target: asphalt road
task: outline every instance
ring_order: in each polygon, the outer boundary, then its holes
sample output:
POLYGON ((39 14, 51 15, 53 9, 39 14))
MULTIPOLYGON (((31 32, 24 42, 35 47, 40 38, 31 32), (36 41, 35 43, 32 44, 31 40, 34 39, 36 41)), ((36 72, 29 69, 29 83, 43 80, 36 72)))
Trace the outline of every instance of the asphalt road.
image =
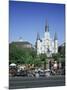
POLYGON ((63 76, 52 76, 50 77, 42 77, 38 78, 26 77, 10 77, 9 80, 9 89, 15 89, 28 88, 32 88, 41 87, 45 87, 58 86, 64 86, 65 84, 65 77, 63 76))

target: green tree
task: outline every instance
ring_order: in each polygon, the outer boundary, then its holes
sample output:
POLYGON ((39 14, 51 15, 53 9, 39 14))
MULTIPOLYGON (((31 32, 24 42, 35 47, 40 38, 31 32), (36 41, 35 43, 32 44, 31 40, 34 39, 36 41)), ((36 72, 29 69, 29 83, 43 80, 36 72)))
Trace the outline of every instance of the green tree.
POLYGON ((44 70, 46 67, 46 62, 47 64, 46 58, 47 60, 47 55, 45 54, 40 54, 40 58, 44 65, 44 70))
POLYGON ((9 63, 23 64, 33 64, 34 62, 34 60, 36 56, 36 51, 32 48, 22 48, 24 47, 21 48, 14 43, 13 43, 9 45, 9 63))
POLYGON ((60 53, 62 58, 65 58, 65 43, 64 46, 59 46, 58 49, 59 54, 60 53))
POLYGON ((53 53, 52 56, 53 57, 55 61, 59 62, 59 58, 61 57, 60 53, 53 53))

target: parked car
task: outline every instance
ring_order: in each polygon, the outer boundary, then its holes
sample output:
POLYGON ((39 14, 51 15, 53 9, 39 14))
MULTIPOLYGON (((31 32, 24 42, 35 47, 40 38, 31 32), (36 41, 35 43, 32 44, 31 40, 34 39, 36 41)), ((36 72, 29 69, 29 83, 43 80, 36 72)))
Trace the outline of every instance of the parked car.
POLYGON ((45 72, 44 71, 42 72, 40 71, 38 72, 40 77, 44 77, 45 76, 45 72))
POLYGON ((44 77, 45 75, 45 71, 40 68, 36 69, 35 70, 35 74, 37 74, 38 72, 39 76, 40 77, 44 77))
POLYGON ((20 76, 27 76, 27 70, 24 70, 20 69, 22 70, 17 70, 17 74, 15 75, 20 76))
POLYGON ((9 76, 16 76, 17 71, 17 67, 13 66, 9 66, 9 76))

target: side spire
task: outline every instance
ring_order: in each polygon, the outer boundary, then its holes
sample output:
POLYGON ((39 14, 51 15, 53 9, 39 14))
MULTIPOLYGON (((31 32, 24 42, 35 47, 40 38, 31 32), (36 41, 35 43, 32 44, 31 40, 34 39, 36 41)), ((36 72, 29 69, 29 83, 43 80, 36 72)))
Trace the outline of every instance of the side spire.
POLYGON ((57 40, 57 33, 55 31, 54 40, 57 40))
POLYGON ((38 32, 37 31, 37 35, 35 44, 35 48, 37 48, 37 41, 40 40, 40 36, 38 32))
POLYGON ((40 36, 38 32, 37 33, 37 40, 40 40, 40 36))

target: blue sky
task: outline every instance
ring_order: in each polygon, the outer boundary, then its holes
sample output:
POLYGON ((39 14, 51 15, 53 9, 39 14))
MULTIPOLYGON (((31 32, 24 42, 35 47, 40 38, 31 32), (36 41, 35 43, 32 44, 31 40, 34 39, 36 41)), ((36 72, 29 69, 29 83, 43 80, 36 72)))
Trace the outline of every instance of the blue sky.
POLYGON ((46 18, 49 25, 49 30, 51 38, 53 39, 54 37, 55 31, 57 34, 59 44, 63 43, 64 42, 65 32, 65 8, 64 4, 57 4, 41 3, 33 3, 29 2, 15 1, 10 1, 9 4, 9 42, 11 42, 19 39, 19 37, 22 37, 24 41, 25 40, 31 42, 33 44, 35 44, 37 33, 38 32, 39 32, 41 39, 44 35, 44 33, 46 20, 46 18))

